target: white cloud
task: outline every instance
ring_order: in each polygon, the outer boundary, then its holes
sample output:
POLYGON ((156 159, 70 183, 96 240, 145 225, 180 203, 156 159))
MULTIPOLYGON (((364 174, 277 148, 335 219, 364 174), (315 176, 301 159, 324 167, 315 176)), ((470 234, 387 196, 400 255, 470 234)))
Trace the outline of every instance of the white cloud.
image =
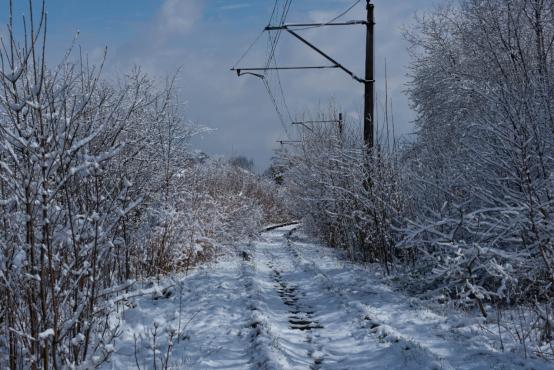
POLYGON ((190 32, 193 28, 201 19, 204 1, 200 0, 165 0, 156 19, 155 30, 163 35, 179 33, 180 34, 190 32))
POLYGON ((235 3, 237 4, 232 4, 224 5, 220 6, 219 10, 235 10, 248 8, 252 6, 254 4, 250 3, 235 3))

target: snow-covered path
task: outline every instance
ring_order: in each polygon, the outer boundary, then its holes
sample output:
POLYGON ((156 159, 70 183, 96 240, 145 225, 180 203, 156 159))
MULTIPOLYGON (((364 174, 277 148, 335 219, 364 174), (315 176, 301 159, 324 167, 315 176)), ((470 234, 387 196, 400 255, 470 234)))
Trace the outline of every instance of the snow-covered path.
POLYGON ((188 277, 176 279, 176 284, 167 290, 168 294, 157 294, 157 300, 148 295, 135 300, 134 307, 123 310, 121 327, 122 334, 116 343, 116 351, 106 369, 144 369, 161 368, 166 357, 170 368, 179 369, 470 369, 549 369, 548 364, 536 361, 525 362, 515 355, 502 353, 487 345, 487 340, 458 322, 433 313, 383 285, 368 270, 340 261, 333 251, 289 237, 293 226, 265 233, 263 241, 245 247, 235 256, 207 267, 200 268, 188 277), (172 344, 168 344, 168 336, 175 332, 172 344))
MULTIPOLYGON (((367 319, 361 310, 352 304, 317 265, 306 260, 293 243, 285 241, 282 232, 267 234, 267 241, 258 244, 255 253, 257 277, 256 282, 256 316, 261 323, 262 329, 256 340, 272 344, 265 362, 266 368, 305 369, 383 369, 390 368, 417 369, 429 368, 435 359, 422 351, 399 341, 391 343, 373 332, 377 325, 367 319)), ((440 368, 438 361, 435 367, 440 368)))

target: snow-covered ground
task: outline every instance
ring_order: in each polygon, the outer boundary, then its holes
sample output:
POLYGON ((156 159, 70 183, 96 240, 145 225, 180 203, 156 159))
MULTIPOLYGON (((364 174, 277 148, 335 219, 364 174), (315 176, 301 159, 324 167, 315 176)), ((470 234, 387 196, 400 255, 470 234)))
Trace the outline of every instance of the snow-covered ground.
POLYGON ((244 247, 234 256, 229 256, 213 265, 201 267, 188 276, 163 281, 158 294, 141 296, 129 302, 121 314, 121 335, 116 341, 114 355, 104 369, 162 369, 166 363, 168 368, 179 369, 502 369, 550 369, 551 364, 537 360, 525 360, 518 353, 504 353, 495 349, 493 341, 461 317, 445 317, 432 312, 416 302, 390 289, 368 270, 342 261, 334 251, 302 240, 288 237, 295 225, 265 233, 262 241, 244 247))

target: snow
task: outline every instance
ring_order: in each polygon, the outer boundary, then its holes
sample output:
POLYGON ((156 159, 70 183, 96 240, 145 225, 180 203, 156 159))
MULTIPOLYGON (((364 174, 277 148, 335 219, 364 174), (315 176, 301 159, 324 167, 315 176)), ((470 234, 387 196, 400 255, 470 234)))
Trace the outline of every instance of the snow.
POLYGON ((42 340, 44 340, 55 335, 54 330, 51 328, 48 329, 38 334, 39 338, 42 340))
POLYGON ((142 368, 152 368, 153 354, 150 344, 154 324, 158 325, 162 337, 158 349, 162 353, 167 349, 167 331, 175 328, 178 332, 178 337, 174 341, 173 356, 170 362, 174 368, 190 368, 213 369, 227 368, 243 369, 248 367, 249 358, 247 350, 250 346, 248 321, 246 281, 241 262, 236 259, 230 259, 212 266, 200 268, 188 276, 181 279, 168 298, 160 298, 154 299, 150 296, 142 296, 131 304, 135 307, 126 309, 122 315, 122 334, 115 342, 116 351, 111 362, 104 368, 123 369, 136 368, 134 336, 138 338, 137 343, 138 361, 142 368))
POLYGON ((122 335, 116 339, 112 360, 103 365, 102 369, 124 369, 137 368, 137 362, 142 369, 153 368, 154 355, 159 365, 167 355, 170 368, 213 369, 404 369, 547 369, 552 367, 544 361, 526 359, 517 352, 500 352, 489 337, 475 329, 480 323, 457 314, 444 316, 434 312, 420 303, 388 287, 379 275, 367 268, 353 265, 342 260, 336 251, 322 247, 297 236, 295 225, 263 233, 263 240, 240 248, 235 255, 224 257, 214 264, 200 267, 187 276, 174 277, 158 285, 169 287, 159 294, 139 295, 124 301, 124 308, 120 314, 122 335))

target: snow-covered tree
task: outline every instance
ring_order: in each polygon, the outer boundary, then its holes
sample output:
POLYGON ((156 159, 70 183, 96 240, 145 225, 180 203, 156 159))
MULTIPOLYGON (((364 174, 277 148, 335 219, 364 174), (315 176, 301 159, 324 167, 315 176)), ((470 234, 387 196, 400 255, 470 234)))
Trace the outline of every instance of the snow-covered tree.
POLYGON ((409 192, 413 195, 417 209, 412 213, 403 247, 415 250, 430 278, 428 288, 444 288, 447 295, 469 303, 476 301, 485 315, 481 301, 523 302, 551 300, 554 275, 552 180, 553 160, 551 154, 554 142, 553 88, 554 3, 550 0, 463 0, 459 6, 443 7, 420 19, 419 25, 409 37, 414 57, 410 95, 419 116, 417 141, 405 154, 410 170, 409 192))
POLYGON ((365 148, 356 122, 340 121, 335 109, 331 108, 329 113, 319 115, 309 120, 324 122, 301 128, 301 142, 282 149, 277 154, 272 168, 278 169, 291 201, 290 205, 295 215, 303 220, 305 228, 312 234, 329 245, 346 249, 351 257, 360 261, 379 262, 388 270, 395 259, 395 242, 397 238, 394 228, 398 221, 403 204, 396 155, 388 151, 377 149, 369 151, 365 148))

